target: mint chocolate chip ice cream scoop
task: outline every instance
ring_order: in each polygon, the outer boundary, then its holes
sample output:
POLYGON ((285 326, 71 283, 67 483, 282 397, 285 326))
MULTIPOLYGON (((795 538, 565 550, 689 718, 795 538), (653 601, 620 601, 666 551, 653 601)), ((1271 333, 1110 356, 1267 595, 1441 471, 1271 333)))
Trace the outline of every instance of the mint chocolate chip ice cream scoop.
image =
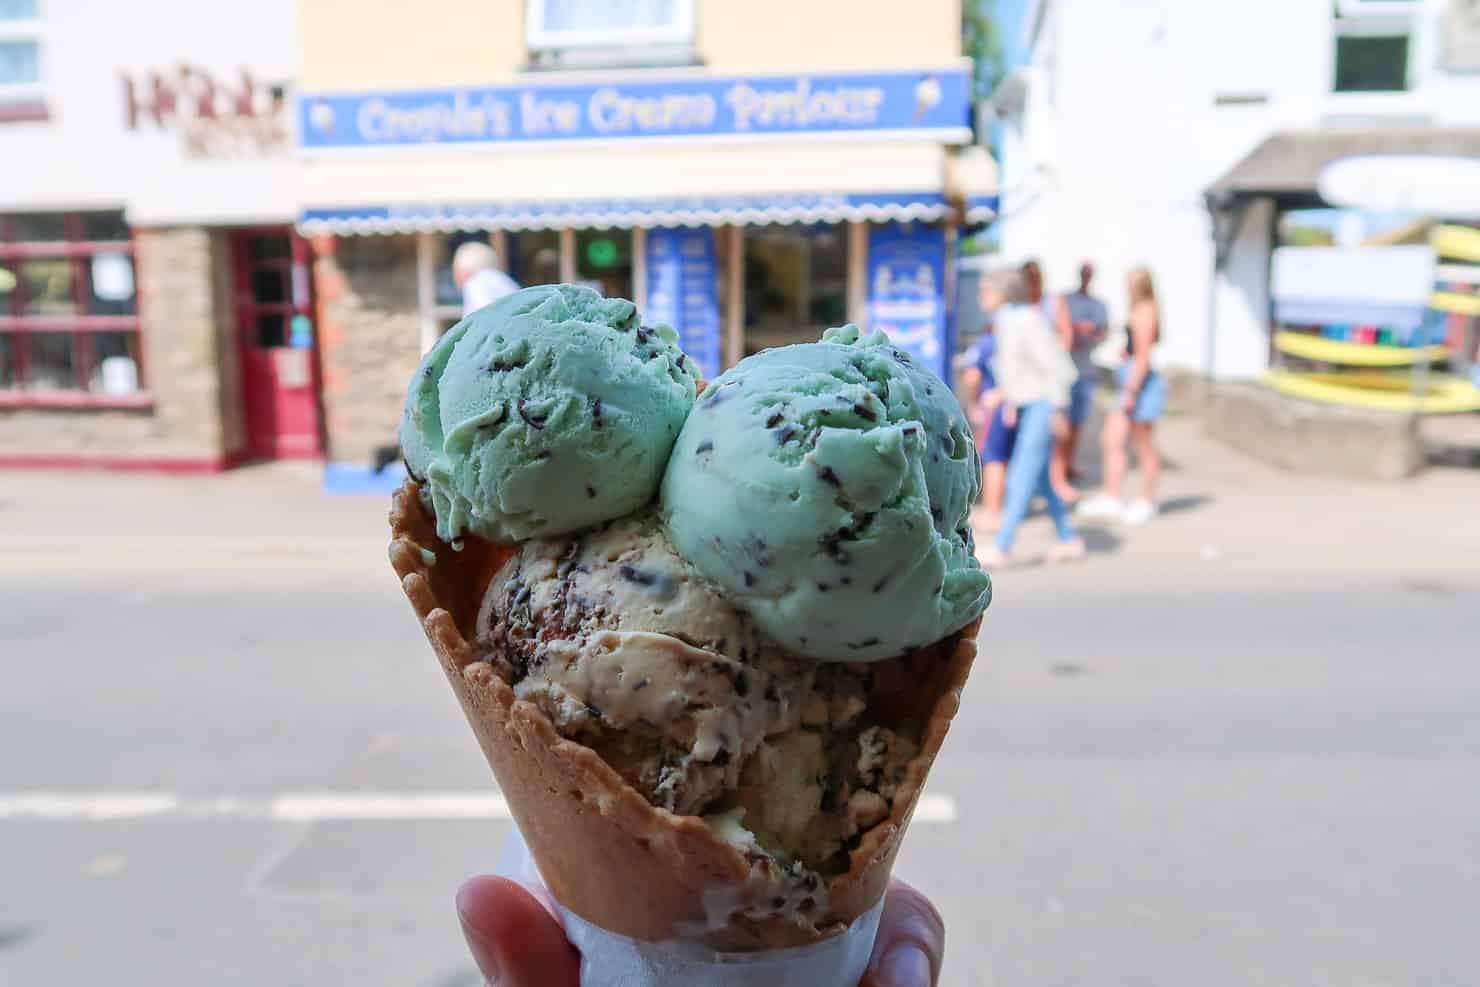
POLYGON ((674 548, 773 639, 799 655, 831 661, 878 661, 939 640, 976 619, 991 601, 990 579, 975 560, 968 512, 979 490, 980 467, 967 420, 949 387, 878 333, 866 336, 851 326, 828 331, 820 342, 768 350, 742 361, 708 385, 699 396, 671 455, 661 492, 661 512, 674 548))
POLYGON ((469 532, 500 543, 564 534, 623 516, 645 506, 656 493, 672 446, 695 397, 694 373, 669 326, 643 327, 633 304, 576 285, 530 287, 505 297, 456 324, 425 357, 409 387, 399 434, 407 468, 431 498, 439 536, 449 541, 469 532))

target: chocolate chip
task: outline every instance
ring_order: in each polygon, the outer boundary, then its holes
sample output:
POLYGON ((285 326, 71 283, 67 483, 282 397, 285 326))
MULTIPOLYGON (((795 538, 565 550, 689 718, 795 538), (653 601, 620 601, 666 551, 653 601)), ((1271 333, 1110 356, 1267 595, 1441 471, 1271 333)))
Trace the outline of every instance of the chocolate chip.
POLYGON ((704 440, 696 449, 696 455, 703 455, 707 453, 712 453, 714 449, 714 444, 712 440, 704 440))
POLYGON ((886 575, 877 582, 872 588, 872 592, 877 593, 881 593, 888 582, 890 577, 886 575))
POLYGON ((857 643, 849 643, 848 647, 853 650, 860 650, 877 646, 881 643, 879 637, 871 637, 857 643))
POLYGON ((539 415, 531 415, 526 410, 526 400, 521 398, 517 403, 517 409, 520 416, 527 424, 536 429, 542 429, 547 421, 547 416, 539 415))
POLYGON ((638 585, 653 586, 658 582, 658 578, 655 574, 641 570, 629 564, 623 564, 618 568, 619 575, 623 578, 638 585))
POLYGON ((553 452, 548 449, 542 450, 533 457, 536 462, 542 462, 550 460, 553 456, 553 452))
POLYGON ((737 696, 743 697, 749 694, 750 686, 748 673, 743 669, 735 669, 733 679, 734 690, 737 696))
POLYGON ((686 354, 680 352, 676 362, 676 365, 679 370, 684 370, 686 365, 686 354))
POLYGON ((585 712, 594 717, 600 717, 602 713, 601 709, 595 705, 588 702, 585 706, 585 712))
POLYGON ((775 413, 767 419, 766 426, 768 428, 774 428, 784 421, 784 416, 780 413, 775 413))
POLYGON ((644 678, 633 686, 633 692, 638 692, 648 687, 651 683, 648 678, 644 678))
POLYGON ((773 898, 771 901, 771 907, 778 910, 783 909, 786 903, 786 898, 778 896, 773 898))
POLYGON ((584 486, 589 498, 594 499, 597 497, 597 491, 592 485, 588 484, 584 486))
POLYGON ((595 398, 592 407, 593 429, 599 429, 603 428, 602 415, 602 402, 600 398, 595 398))
POLYGON ((902 434, 907 437, 913 437, 918 433, 919 429, 913 425, 908 425, 902 429, 902 434))
POLYGON ((754 574, 749 571, 745 571, 743 574, 745 584, 748 589, 755 585, 755 579, 754 574))
POLYGON ((639 343, 646 343, 650 337, 651 334, 650 330, 646 327, 639 326, 636 330, 636 336, 639 343))
POLYGON ((731 753, 727 747, 721 746, 713 758, 711 763, 717 766, 722 767, 727 766, 731 758, 731 753))
POLYGON ((775 434, 778 445, 784 445, 794 437, 797 433, 797 429, 791 426, 787 426, 777 430, 775 434))
POLYGON ((879 419, 877 413, 862 403, 858 403, 853 406, 854 412, 861 417, 870 422, 875 422, 879 419))
POLYGON ((831 466, 824 466, 819 471, 820 478, 826 483, 838 488, 842 488, 842 482, 831 466))
POLYGON ((408 476, 414 481, 420 485, 426 485, 426 478, 420 476, 413 470, 403 453, 402 459, 402 463, 408 476))

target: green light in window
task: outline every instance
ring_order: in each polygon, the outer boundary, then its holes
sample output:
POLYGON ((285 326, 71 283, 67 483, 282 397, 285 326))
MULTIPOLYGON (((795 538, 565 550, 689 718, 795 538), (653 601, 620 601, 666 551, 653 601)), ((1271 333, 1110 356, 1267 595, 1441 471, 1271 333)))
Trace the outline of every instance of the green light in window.
POLYGON ((609 268, 617 262, 619 254, 616 243, 609 238, 593 239, 587 244, 585 252, 588 263, 595 268, 609 268))

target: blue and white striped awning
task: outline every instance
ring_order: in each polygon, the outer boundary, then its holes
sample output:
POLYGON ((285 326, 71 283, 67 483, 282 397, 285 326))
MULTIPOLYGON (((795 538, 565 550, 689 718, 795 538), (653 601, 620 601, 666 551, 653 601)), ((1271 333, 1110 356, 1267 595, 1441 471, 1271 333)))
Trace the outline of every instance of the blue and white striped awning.
MULTIPOLYGON (((694 196, 663 198, 618 198, 451 203, 415 203, 305 209, 297 223, 304 234, 379 234, 476 230, 526 230, 576 228, 689 227, 732 224, 751 225, 854 221, 931 221, 946 218, 952 207, 944 192, 842 193, 694 196)), ((979 223, 995 214, 996 198, 979 196, 967 200, 967 219, 979 223)))

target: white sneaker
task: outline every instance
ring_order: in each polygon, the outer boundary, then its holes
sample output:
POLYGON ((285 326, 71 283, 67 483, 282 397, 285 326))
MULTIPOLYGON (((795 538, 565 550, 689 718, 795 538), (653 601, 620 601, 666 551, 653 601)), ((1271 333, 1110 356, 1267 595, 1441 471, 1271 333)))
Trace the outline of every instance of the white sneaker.
POLYGON ((1126 511, 1125 505, 1118 499, 1103 493, 1098 493, 1081 500, 1076 509, 1076 513, 1081 517, 1093 519, 1111 519, 1123 516, 1126 511))
POLYGON ((1154 518, 1158 512, 1157 506, 1149 500, 1141 499, 1132 503, 1126 508, 1122 517, 1122 522, 1129 526, 1139 526, 1144 525, 1154 518))

